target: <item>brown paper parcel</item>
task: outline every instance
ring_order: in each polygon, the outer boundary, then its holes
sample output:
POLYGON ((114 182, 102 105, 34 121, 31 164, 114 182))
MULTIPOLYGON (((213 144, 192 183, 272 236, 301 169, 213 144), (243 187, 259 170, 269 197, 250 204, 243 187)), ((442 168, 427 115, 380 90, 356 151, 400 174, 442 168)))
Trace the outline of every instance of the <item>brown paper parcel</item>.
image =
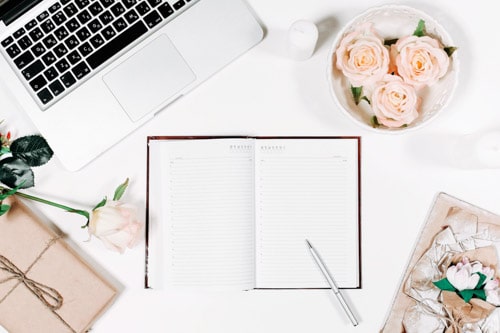
MULTIPOLYGON (((442 305, 427 301, 439 297, 440 290, 431 286, 433 281, 442 278, 442 274, 451 263, 464 255, 473 254, 478 254, 478 249, 493 245, 498 250, 500 242, 491 240, 500 240, 500 216, 494 214, 443 193, 439 193, 419 236, 403 277, 384 325, 380 332, 385 333, 420 332, 456 332, 450 328, 457 324, 444 319, 436 321, 436 313, 444 310, 442 305), (404 319, 424 325, 404 329, 403 323, 404 319), (428 265, 435 260, 429 257, 440 258, 438 265, 428 265), (408 311, 420 308, 420 311, 408 311), (420 316, 420 318, 411 318, 411 316, 420 316), (416 285, 420 288, 410 287, 416 285), (432 266, 432 270, 427 269, 432 266)), ((498 308, 494 313, 481 322, 482 327, 498 327, 497 321, 500 320, 500 312, 498 308)), ((485 265, 495 265, 498 270, 497 256, 487 254, 481 258, 485 265)), ((479 319, 493 310, 488 306, 483 314, 474 316, 479 319)), ((474 324, 476 330, 470 332, 483 332, 474 324)), ((490 252, 493 247, 482 249, 490 252)), ((444 303, 450 300, 446 294, 444 303)), ((500 332, 495 330, 488 332, 500 332)))
POLYGON ((37 218, 28 207, 19 200, 9 198, 3 202, 11 204, 11 210, 0 218, 0 324, 11 333, 62 332, 85 332, 103 311, 111 304, 117 293, 116 288, 98 274, 55 232, 37 218))

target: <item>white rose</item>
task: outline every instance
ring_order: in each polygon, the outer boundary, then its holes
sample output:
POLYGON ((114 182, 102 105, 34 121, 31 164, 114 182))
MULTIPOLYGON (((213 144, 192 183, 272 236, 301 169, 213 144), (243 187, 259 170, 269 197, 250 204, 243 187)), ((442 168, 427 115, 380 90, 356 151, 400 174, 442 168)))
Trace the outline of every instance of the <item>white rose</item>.
POLYGON ((89 233, 97 237, 104 243, 107 248, 118 252, 123 253, 127 247, 130 248, 137 244, 142 230, 143 224, 137 217, 137 209, 132 205, 123 203, 119 201, 108 201, 104 206, 97 208, 91 212, 89 223, 89 233))

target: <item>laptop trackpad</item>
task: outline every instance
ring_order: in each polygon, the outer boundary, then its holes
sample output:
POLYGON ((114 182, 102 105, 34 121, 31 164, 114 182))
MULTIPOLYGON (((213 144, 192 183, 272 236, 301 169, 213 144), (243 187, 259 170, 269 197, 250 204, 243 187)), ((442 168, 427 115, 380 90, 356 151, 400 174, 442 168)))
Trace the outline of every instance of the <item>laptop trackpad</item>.
POLYGON ((165 34, 160 36, 131 56, 103 77, 105 83, 133 122, 139 119, 173 97, 187 85, 195 80, 195 75, 171 41, 165 34))

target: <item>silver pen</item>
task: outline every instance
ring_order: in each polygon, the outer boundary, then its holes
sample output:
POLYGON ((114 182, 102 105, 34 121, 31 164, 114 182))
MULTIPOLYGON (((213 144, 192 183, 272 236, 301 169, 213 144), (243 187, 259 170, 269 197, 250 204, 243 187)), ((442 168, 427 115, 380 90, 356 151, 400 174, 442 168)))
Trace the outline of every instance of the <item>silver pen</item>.
POLYGON ((306 238, 306 242, 311 253, 315 261, 326 279, 332 290, 349 319, 354 326, 358 326, 358 321, 347 303, 340 292, 331 274, 322 260, 318 253, 308 240, 306 238))

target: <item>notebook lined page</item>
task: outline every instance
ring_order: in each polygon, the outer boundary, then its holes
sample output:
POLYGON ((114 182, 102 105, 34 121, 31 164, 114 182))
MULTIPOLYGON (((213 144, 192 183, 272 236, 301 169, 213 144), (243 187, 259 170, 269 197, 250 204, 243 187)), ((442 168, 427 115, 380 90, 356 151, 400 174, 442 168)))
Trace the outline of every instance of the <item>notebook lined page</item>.
POLYGON ((306 247, 305 239, 311 241, 330 270, 340 287, 359 287, 358 186, 358 141, 354 139, 295 139, 275 140, 256 140, 255 155, 256 167, 256 288, 310 288, 329 287, 306 247))
POLYGON ((252 140, 225 139, 227 140, 185 140, 164 142, 162 154, 163 175, 162 179, 163 217, 165 282, 168 287, 196 287, 249 289, 254 287, 254 192, 253 171, 254 163, 252 140))

